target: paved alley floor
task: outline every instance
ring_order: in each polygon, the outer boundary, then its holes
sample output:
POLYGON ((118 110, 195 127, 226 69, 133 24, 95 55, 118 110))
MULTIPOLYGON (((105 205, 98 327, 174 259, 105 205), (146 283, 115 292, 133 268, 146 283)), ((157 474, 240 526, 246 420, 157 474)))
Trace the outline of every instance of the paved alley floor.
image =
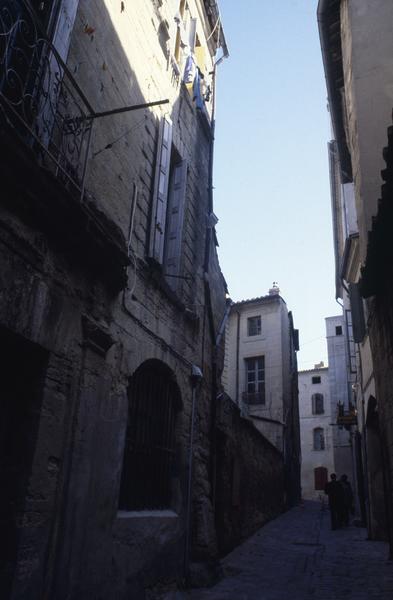
POLYGON ((179 597, 189 600, 376 600, 393 600, 393 562, 388 561, 388 545, 382 542, 366 541, 366 529, 353 526, 331 532, 328 508, 321 510, 321 504, 307 501, 304 506, 295 508, 267 524, 223 560, 224 577, 217 585, 208 589, 196 589, 179 597))

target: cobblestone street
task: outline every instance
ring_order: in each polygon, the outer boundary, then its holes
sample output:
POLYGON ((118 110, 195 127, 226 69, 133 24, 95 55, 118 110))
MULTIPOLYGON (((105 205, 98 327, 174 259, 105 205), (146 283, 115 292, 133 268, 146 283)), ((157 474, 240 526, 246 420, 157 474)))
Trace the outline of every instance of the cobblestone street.
POLYGON ((310 599, 327 600, 393 600, 393 562, 388 561, 388 546, 384 542, 366 541, 366 530, 352 525, 348 528, 334 531, 330 530, 329 512, 318 503, 306 502, 304 506, 295 508, 269 523, 225 558, 222 562, 225 577, 211 589, 195 590, 187 594, 174 596, 191 600, 306 600, 310 599))

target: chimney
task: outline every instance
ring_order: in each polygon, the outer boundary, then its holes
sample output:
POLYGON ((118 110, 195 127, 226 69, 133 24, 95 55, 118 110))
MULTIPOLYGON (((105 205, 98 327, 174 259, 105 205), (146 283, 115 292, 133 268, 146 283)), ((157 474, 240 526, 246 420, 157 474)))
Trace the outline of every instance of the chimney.
POLYGON ((269 295, 272 296, 278 295, 280 294, 280 290, 278 286, 277 282, 273 282, 272 288, 269 289, 269 295))

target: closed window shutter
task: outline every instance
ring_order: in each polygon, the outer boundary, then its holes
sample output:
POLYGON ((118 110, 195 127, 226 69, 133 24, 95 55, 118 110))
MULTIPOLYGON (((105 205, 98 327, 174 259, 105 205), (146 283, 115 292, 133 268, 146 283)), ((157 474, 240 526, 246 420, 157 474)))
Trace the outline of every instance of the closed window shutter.
POLYGON ((352 319, 353 339, 355 343, 360 343, 363 341, 366 331, 366 327, 363 306, 363 300, 360 294, 359 288, 359 284, 355 284, 349 283, 349 292, 351 309, 352 319))
POLYGON ((182 242, 186 187, 187 179, 187 161, 183 160, 175 165, 171 177, 168 199, 167 219, 165 241, 165 274, 168 275, 168 282, 173 289, 176 289, 178 284, 178 276, 180 272, 180 266, 182 242))
POLYGON ((72 33, 77 11, 79 0, 63 0, 57 21, 53 40, 53 44, 65 63, 67 60, 72 33))
POLYGON ((191 52, 194 52, 195 47, 196 35, 197 19, 195 18, 191 18, 190 22, 189 35, 189 44, 191 52))
POLYGON ((170 167, 171 155, 172 133, 172 123, 169 117, 165 116, 160 123, 160 127, 157 150, 155 180, 154 184, 151 228, 149 250, 149 256, 153 258, 162 265, 163 261, 167 205, 168 189, 170 167))

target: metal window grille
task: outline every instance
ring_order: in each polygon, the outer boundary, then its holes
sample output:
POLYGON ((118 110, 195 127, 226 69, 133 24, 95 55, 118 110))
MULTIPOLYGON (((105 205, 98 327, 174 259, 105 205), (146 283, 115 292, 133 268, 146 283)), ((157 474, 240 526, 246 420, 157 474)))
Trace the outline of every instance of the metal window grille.
POLYGON ((51 9, 52 3, 23 0, 1 0, 0 5, 0 127, 6 126, 32 150, 44 165, 52 170, 56 176, 66 183, 72 184, 83 195, 84 185, 91 135, 93 110, 56 49, 48 38, 45 30, 51 9))
POLYGON ((129 412, 120 493, 119 510, 165 509, 171 506, 171 480, 173 475, 175 446, 175 420, 179 402, 179 393, 176 384, 167 370, 160 365, 149 366, 140 368, 132 378, 129 389, 129 412))

